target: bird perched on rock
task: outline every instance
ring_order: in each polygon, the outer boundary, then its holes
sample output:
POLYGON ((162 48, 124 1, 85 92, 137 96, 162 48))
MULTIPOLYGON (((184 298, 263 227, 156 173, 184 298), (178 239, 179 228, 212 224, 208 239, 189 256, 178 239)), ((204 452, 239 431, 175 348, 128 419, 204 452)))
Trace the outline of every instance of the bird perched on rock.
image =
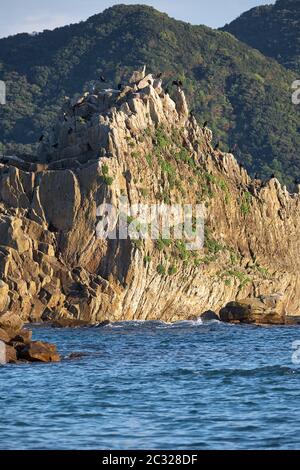
POLYGON ((256 180, 260 179, 259 178, 259 177, 258 173, 255 173, 254 178, 256 180))
POLYGON ((276 177, 276 175, 275 174, 271 174, 270 176, 270 180, 277 178, 276 177))
POLYGON ((101 82, 104 83, 106 83, 106 80, 104 76, 102 75, 99 77, 101 82))
POLYGON ((170 89, 166 88, 165 93, 166 95, 169 94, 169 90, 170 89))
POLYGON ((157 79, 160 79, 162 77, 163 73, 161 72, 159 72, 156 76, 157 79))
POLYGON ((63 116, 64 117, 64 121, 67 122, 68 120, 67 115, 65 112, 63 116))
POLYGON ((208 125, 208 121, 205 121, 203 125, 203 129, 205 129, 208 125))
POLYGON ((220 142, 218 142, 214 147, 214 149, 215 151, 219 149, 220 147, 220 142))
POLYGON ((123 85, 124 84, 120 83, 118 85, 118 90, 121 91, 122 91, 123 87, 123 85))
POLYGON ((300 185, 300 178, 296 178, 294 181, 295 186, 296 185, 300 185))
POLYGON ((44 138, 44 135, 42 134, 39 139, 39 142, 42 142, 44 138))
POLYGON ((172 83, 172 85, 177 87, 178 88, 182 88, 183 86, 183 82, 180 80, 174 80, 172 83))

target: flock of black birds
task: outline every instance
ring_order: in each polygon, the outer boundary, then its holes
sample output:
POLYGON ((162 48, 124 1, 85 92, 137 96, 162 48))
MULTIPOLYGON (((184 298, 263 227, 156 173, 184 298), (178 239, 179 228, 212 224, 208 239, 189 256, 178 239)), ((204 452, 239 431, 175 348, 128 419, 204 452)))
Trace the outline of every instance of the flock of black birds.
MULTIPOLYGON (((176 86, 179 90, 183 88, 183 84, 182 80, 178 79, 172 81, 172 86, 176 86)), ((99 78, 101 83, 108 83, 107 79, 102 75, 99 78)), ((159 72, 154 78, 158 79, 162 78, 164 72, 159 72)), ((214 147, 214 151, 219 150, 221 143, 217 142, 214 147)), ((237 149, 237 144, 235 144, 233 148, 229 150, 229 153, 234 153, 237 149)), ((124 86, 121 82, 117 86, 118 90, 121 91, 123 90, 124 86)), ((300 178, 297 178, 293 181, 296 186, 300 185, 300 178)), ((202 129, 205 130, 208 126, 209 122, 205 121, 203 124, 202 129)), ((270 176, 268 181, 277 177, 273 172, 270 176)), ((195 110, 190 110, 190 116, 193 117, 195 116, 195 110)), ((69 128, 68 135, 70 135, 74 132, 73 128, 69 128)), ((42 134, 39 139, 39 143, 43 141, 45 136, 42 134)), ((259 181, 259 176, 257 172, 253 179, 259 181)), ((165 94, 169 94, 169 88, 165 88, 165 94)), ((51 146, 54 148, 58 148, 58 143, 51 146)), ((66 114, 64 114, 64 120, 66 121, 68 120, 66 114)), ((243 164, 239 164, 241 168, 245 168, 243 164)), ((74 113, 75 111, 76 104, 74 107, 74 113)), ((149 85, 151 82, 149 79, 149 85)))
MULTIPOLYGON (((172 86, 176 86, 178 88, 183 88, 183 84, 182 80, 178 80, 173 80, 172 85, 172 86)), ((108 80, 102 74, 99 78, 100 82, 103 83, 108 83, 108 80)), ((155 75, 156 80, 157 79, 159 79, 163 77, 163 72, 160 72, 155 75)), ((118 90, 121 91, 123 90, 124 86, 121 82, 117 86, 118 90)), ((168 94, 169 94, 169 88, 166 88, 165 93, 168 94)), ((149 79, 149 84, 151 84, 151 82, 149 79)))

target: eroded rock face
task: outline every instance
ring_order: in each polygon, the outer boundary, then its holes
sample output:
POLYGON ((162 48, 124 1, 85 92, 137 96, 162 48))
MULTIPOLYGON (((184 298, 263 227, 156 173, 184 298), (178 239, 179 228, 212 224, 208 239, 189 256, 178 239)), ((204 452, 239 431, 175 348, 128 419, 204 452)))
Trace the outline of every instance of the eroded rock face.
POLYGON ((0 325, 17 328, 18 321, 53 321, 59 319, 92 323, 135 319, 175 321, 209 310, 218 311, 230 301, 282 292, 284 309, 290 315, 298 315, 300 310, 300 237, 300 194, 290 195, 275 178, 267 182, 252 180, 231 154, 213 150, 211 131, 198 125, 194 117, 190 117, 183 90, 174 88, 171 95, 164 92, 161 81, 142 72, 134 77, 120 91, 96 86, 90 93, 66 102, 53 132, 42 142, 37 162, 25 157, 22 161, 7 157, 5 164, 0 163, 0 325), (98 225, 102 204, 113 204, 119 210, 121 195, 131 203, 154 204, 163 203, 203 204, 206 208, 206 249, 188 253, 185 245, 175 242, 158 244, 156 240, 104 239, 99 237, 98 225))
POLYGON ((19 331, 19 329, 23 327, 23 322, 20 317, 17 313, 16 313, 7 312, 1 315, 0 313, 0 328, 2 328, 6 330, 19 331))
POLYGON ((11 338, 10 337, 6 331, 2 328, 0 328, 0 341, 7 343, 9 342, 11 338))

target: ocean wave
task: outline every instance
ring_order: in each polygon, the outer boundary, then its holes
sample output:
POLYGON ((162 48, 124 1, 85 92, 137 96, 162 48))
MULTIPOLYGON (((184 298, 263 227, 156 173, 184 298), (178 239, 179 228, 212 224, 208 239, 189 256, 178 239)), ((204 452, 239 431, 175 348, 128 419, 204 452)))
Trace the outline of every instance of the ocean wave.
POLYGON ((160 320, 137 320, 125 321, 113 322, 106 326, 110 328, 137 328, 146 329, 150 328, 151 329, 155 328, 162 329, 176 328, 189 327, 196 327, 211 323, 219 324, 222 322, 215 320, 203 322, 200 317, 196 320, 183 320, 171 323, 172 322, 167 322, 160 320))
POLYGON ((263 376, 281 376, 295 374, 300 374, 300 369, 295 369, 287 366, 277 365, 270 366, 264 366, 246 369, 238 368, 218 369, 203 371, 203 375, 210 377, 218 376, 227 377, 239 376, 240 377, 263 376))

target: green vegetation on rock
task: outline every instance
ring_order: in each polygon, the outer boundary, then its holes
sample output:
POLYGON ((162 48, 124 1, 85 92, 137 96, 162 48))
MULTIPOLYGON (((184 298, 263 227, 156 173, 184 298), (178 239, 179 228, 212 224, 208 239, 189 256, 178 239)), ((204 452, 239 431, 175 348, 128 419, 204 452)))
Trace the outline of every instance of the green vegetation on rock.
MULTIPOLYGON (((171 82, 175 78, 182 78, 188 99, 200 123, 208 120, 216 141, 220 140, 225 151, 237 143, 235 155, 252 173, 257 172, 264 178, 274 173, 289 185, 300 172, 300 133, 300 109, 291 103, 291 83, 298 78, 296 74, 285 69, 273 60, 268 59, 226 32, 216 31, 204 26, 194 26, 174 20, 150 7, 117 5, 83 22, 34 35, 21 34, 0 40, 0 80, 6 81, 8 98, 6 106, 0 106, 0 143, 4 144, 6 153, 35 152, 35 144, 43 131, 51 128, 65 96, 72 96, 86 88, 103 73, 112 84, 121 82, 123 72, 131 71, 146 63, 150 71, 164 72, 164 85, 172 92, 171 82)), ((163 134, 155 135, 157 148, 164 149, 170 144, 163 134)), ((192 169, 194 163, 183 150, 178 157, 187 160, 192 169)), ((135 143, 130 141, 129 146, 135 147, 135 143)), ((152 161, 146 158, 150 166, 152 161)))

